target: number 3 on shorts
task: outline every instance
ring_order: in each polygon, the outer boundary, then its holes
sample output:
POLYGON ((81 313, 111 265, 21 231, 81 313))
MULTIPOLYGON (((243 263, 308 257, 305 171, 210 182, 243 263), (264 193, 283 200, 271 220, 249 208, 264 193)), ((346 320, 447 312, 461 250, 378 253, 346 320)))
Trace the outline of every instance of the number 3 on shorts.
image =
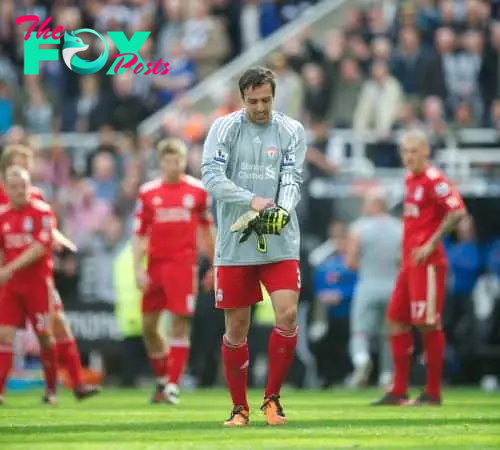
POLYGON ((426 311, 427 303, 426 301, 417 301, 411 303, 411 312, 412 320, 418 321, 422 319, 426 311))

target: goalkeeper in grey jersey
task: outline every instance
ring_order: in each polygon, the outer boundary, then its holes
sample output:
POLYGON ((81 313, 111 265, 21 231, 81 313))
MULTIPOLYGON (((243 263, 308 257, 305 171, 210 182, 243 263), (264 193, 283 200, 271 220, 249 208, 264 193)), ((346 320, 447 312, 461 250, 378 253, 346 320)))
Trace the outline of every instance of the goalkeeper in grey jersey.
POLYGON ((214 263, 216 267, 215 282, 216 306, 225 310, 226 328, 222 346, 222 353, 225 375, 233 403, 233 411, 224 426, 239 426, 249 424, 249 408, 246 393, 249 355, 247 342, 251 306, 262 299, 260 283, 264 285, 271 297, 275 313, 275 325, 269 341, 269 374, 262 409, 269 425, 282 425, 287 421, 279 400, 280 390, 294 357, 297 335, 296 314, 300 284, 299 257, 300 233, 295 208, 300 198, 303 165, 306 151, 305 132, 302 124, 272 109, 276 86, 274 75, 269 69, 258 67, 246 71, 239 80, 239 88, 244 105, 243 109, 218 119, 211 127, 204 146, 202 165, 202 180, 206 190, 217 200, 217 237, 214 263))

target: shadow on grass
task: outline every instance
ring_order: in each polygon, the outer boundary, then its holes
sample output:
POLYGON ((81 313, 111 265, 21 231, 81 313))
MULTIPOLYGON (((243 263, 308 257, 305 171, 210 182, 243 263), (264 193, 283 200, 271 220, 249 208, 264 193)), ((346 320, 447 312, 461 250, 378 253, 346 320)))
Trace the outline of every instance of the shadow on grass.
MULTIPOLYGON (((216 421, 191 421, 173 422, 167 420, 144 423, 120 423, 51 425, 45 424, 40 425, 18 426, 0 425, 0 436, 61 434, 74 433, 107 433, 126 432, 141 433, 162 432, 167 430, 178 431, 184 431, 221 430, 221 423, 216 421)), ((403 418, 396 420, 392 418, 384 419, 356 419, 353 423, 353 419, 335 419, 299 420, 288 423, 285 429, 341 428, 367 428, 392 427, 396 428, 407 427, 444 426, 449 425, 454 426, 461 425, 465 426, 474 425, 500 425, 500 418, 450 418, 446 419, 442 418, 429 419, 415 418, 403 418)), ((267 427, 263 422, 252 423, 252 428, 263 428, 267 427)))

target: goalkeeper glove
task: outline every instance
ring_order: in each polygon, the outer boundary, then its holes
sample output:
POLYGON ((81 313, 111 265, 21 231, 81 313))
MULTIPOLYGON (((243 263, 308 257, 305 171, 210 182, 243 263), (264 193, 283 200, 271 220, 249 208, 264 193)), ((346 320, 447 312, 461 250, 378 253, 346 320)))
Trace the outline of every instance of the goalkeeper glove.
POLYGON ((259 218, 259 223, 260 231, 264 234, 270 234, 279 235, 284 227, 288 224, 290 220, 290 216, 288 212, 284 209, 278 206, 274 206, 265 209, 260 213, 259 218))
POLYGON ((257 238, 257 248, 259 252, 263 253, 267 253, 267 241, 264 235, 264 231, 260 223, 259 218, 259 213, 253 211, 249 211, 241 216, 233 223, 231 227, 231 231, 235 232, 242 231, 239 241, 241 243, 247 241, 251 234, 255 231, 257 238))

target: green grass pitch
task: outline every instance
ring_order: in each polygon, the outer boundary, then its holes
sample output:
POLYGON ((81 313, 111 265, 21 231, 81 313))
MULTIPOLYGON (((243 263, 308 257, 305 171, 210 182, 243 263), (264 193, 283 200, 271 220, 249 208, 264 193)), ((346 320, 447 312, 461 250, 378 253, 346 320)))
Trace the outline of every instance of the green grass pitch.
POLYGON ((183 393, 182 404, 176 407, 148 404, 150 390, 124 390, 110 389, 104 391, 99 397, 80 404, 76 403, 68 393, 61 393, 58 406, 40 405, 40 392, 9 393, 6 404, 0 408, 0 449, 45 450, 94 450, 212 449, 217 450, 242 449, 370 449, 475 450, 500 449, 500 393, 486 394, 476 390, 446 390, 444 407, 404 408, 374 408, 366 405, 381 393, 376 390, 350 392, 343 390, 313 391, 299 391, 285 390, 282 394, 283 404, 289 420, 287 425, 278 429, 266 426, 259 410, 261 391, 252 391, 250 395, 252 411, 251 425, 243 429, 223 429, 222 422, 229 415, 230 407, 226 391, 218 389, 183 393))

